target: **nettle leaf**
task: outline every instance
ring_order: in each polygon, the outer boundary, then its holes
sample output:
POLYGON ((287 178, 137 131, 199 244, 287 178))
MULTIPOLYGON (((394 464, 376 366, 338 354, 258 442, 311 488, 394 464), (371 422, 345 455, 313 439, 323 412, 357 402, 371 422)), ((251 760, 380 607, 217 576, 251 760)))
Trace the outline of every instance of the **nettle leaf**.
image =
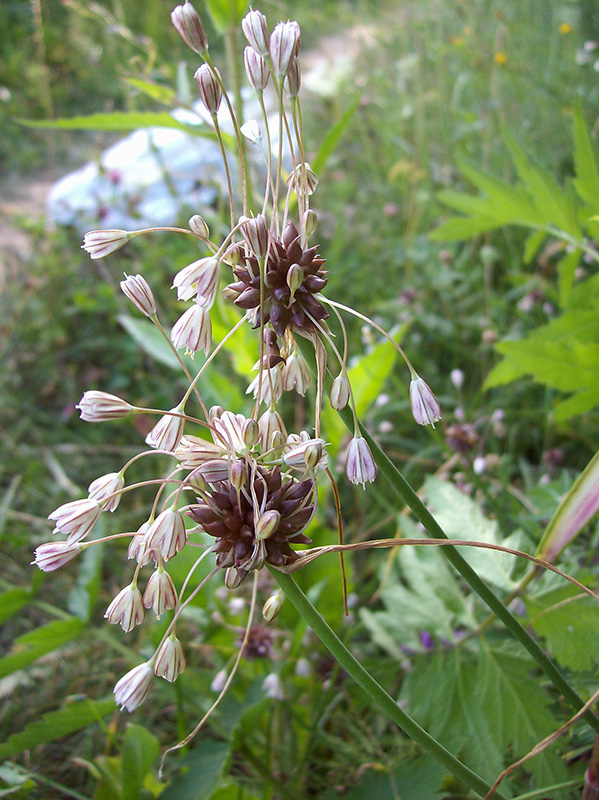
POLYGON ((0 679, 27 666, 31 663, 47 653, 60 647, 77 636, 84 627, 83 619, 71 618, 53 621, 21 636, 14 641, 10 653, 0 660, 0 679))
MULTIPOLYGON (((531 662, 483 646, 477 655, 455 647, 450 652, 436 652, 432 657, 418 656, 402 687, 401 698, 414 718, 451 751, 459 754, 466 764, 491 783, 507 764, 525 755, 538 742, 556 728, 556 722, 548 709, 549 698, 530 676, 531 662)), ((554 784, 566 778, 566 770, 550 748, 529 762, 524 769, 532 774, 540 785, 554 784)), ((507 785, 500 790, 507 794, 507 785)), ((560 795, 551 793, 556 800, 560 795)))
MULTIPOLYGON (((428 478, 425 484, 427 504, 450 539, 464 539, 502 545, 516 549, 522 549, 522 537, 518 534, 514 534, 506 539, 500 536, 497 521, 486 518, 478 504, 450 483, 434 478, 428 478)), ((512 590, 517 582, 511 577, 517 565, 517 557, 496 551, 465 547, 457 548, 463 556, 484 580, 504 590, 512 590)))
POLYGON ((574 140, 574 161, 576 177, 574 184, 579 195, 585 204, 596 212, 599 207, 599 162, 596 149, 585 122, 581 104, 577 100, 574 110, 574 124, 573 128, 574 140))
POLYGON ((83 700, 69 703, 59 710, 47 713, 40 718, 29 724, 21 731, 12 735, 0 745, 0 758, 8 758, 28 749, 50 742, 79 730, 99 720, 103 717, 115 711, 114 697, 101 700, 83 700))
POLYGON ((599 662, 599 606, 595 601, 572 586, 563 586, 526 599, 526 606, 530 624, 537 634, 545 638, 549 650, 562 666, 577 671, 592 670, 599 662))

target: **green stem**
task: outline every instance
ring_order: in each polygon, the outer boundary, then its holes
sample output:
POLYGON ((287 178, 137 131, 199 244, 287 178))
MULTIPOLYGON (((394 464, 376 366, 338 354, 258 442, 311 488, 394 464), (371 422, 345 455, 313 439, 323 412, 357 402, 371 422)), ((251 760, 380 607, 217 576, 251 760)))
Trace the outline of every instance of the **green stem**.
MULTIPOLYGON (((584 701, 570 686, 557 667, 536 641, 506 607, 455 548, 451 547, 443 547, 442 553, 528 652, 556 688, 574 709, 578 710, 584 705, 584 701)), ((400 472, 376 443, 360 423, 362 434, 370 446, 375 461, 380 471, 385 477, 398 497, 407 504, 432 538, 448 539, 449 538, 400 472)), ((595 731, 599 733, 599 719, 589 709, 582 717, 595 731)), ((340 413, 350 430, 352 424, 346 411, 340 413)))
MULTIPOLYGON (((457 778, 483 797, 490 789, 490 785, 456 758, 435 739, 422 728, 405 712, 356 659, 341 641, 299 587, 291 575, 270 569, 282 590, 301 616, 341 666, 391 720, 397 724, 411 739, 429 752, 457 778)), ((502 794, 495 793, 496 800, 506 800, 502 794)))

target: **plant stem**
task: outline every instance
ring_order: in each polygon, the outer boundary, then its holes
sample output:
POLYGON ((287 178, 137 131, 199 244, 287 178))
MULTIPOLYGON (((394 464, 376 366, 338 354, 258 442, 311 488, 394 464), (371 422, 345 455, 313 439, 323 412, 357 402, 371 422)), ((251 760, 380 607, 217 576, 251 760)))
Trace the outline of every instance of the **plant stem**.
MULTIPOLYGON (((411 739, 429 752, 457 778, 482 797, 491 789, 490 785, 456 758, 435 739, 416 723, 393 699, 354 657, 337 636, 290 575, 282 573, 274 569, 269 569, 288 599, 340 665, 392 721, 396 723, 411 739)), ((496 793, 497 800, 505 800, 503 795, 496 793)))
MULTIPOLYGON (((528 652, 556 688, 564 697, 570 706, 578 710, 584 705, 584 701, 571 687, 553 662, 542 649, 538 643, 526 630, 454 547, 443 547, 442 553, 528 652)), ((431 537, 445 539, 449 538, 404 477, 364 428, 360 425, 362 434, 370 446, 376 464, 395 492, 409 507, 431 537)), ((599 733, 599 720, 595 714, 589 710, 582 717, 595 731, 599 733)), ((351 423, 347 412, 340 412, 350 431, 351 423)))

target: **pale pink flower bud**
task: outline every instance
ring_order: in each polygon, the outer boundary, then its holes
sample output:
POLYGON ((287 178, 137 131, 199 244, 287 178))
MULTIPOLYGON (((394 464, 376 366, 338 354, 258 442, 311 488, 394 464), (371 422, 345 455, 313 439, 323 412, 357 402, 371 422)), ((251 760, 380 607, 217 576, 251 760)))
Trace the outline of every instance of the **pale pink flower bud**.
POLYGON ((185 2, 184 5, 177 6, 171 13, 171 17, 172 23, 183 40, 188 47, 198 54, 202 54, 208 50, 208 41, 206 32, 201 20, 197 12, 190 2, 185 2))
POLYGON ((147 545, 151 550, 160 551, 160 553, 165 560, 169 560, 178 552, 182 549, 186 542, 186 531, 183 517, 180 511, 171 506, 161 513, 150 526, 146 534, 147 545))
POLYGON ((283 604, 283 598, 281 590, 278 590, 277 592, 266 600, 263 606, 262 613, 263 618, 268 622, 271 622, 279 613, 283 604))
POLYGON ((211 319, 208 310, 195 302, 176 322, 171 331, 171 339, 175 348, 179 349, 185 346, 187 352, 193 353, 202 350, 207 354, 211 347, 212 337, 211 319))
POLYGON ((276 433, 280 433, 286 438, 287 435, 283 421, 279 413, 272 409, 268 409, 260 418, 258 422, 260 433, 260 440, 262 448, 266 450, 273 446, 273 437, 276 433))
POLYGON ((202 240, 208 240, 210 233, 209 228, 205 220, 199 215, 194 215, 188 220, 189 228, 196 237, 202 240))
POLYGON ((268 66, 265 60, 256 50, 249 46, 244 49, 244 63, 249 83, 256 93, 260 93, 264 91, 268 83, 270 75, 268 66))
POLYGON ((68 535, 67 544, 72 545, 86 537, 96 524, 101 512, 100 506, 96 500, 88 498, 70 502, 61 506, 51 513, 48 518, 56 522, 53 533, 61 532, 68 535))
POLYGON ((259 518, 255 526, 255 534, 258 539, 267 539, 276 532, 281 520, 281 516, 280 512, 272 508, 271 510, 265 511, 259 518))
POLYGON ((172 633, 163 643, 156 653, 154 665, 154 671, 157 676, 165 678, 169 682, 174 682, 181 673, 185 670, 186 664, 183 648, 179 639, 172 633))
POLYGON ((266 17, 260 12, 256 10, 251 10, 241 21, 242 30, 248 42, 255 51, 265 58, 269 56, 269 37, 266 17))
POLYGON ((171 413, 164 414, 146 437, 145 442, 151 447, 158 449, 174 452, 178 446, 184 431, 185 421, 181 415, 183 411, 180 406, 171 409, 171 413))
POLYGON ((104 616, 112 624, 119 623, 125 632, 129 632, 137 625, 142 624, 144 617, 144 613, 141 593, 135 584, 131 584, 121 590, 109 605, 104 616))
POLYGON ((289 177, 288 182, 290 187, 296 194, 301 193, 309 196, 313 194, 318 185, 318 177, 307 161, 302 164, 298 164, 292 171, 289 177))
POLYGON ((282 681, 278 674, 274 673, 269 673, 264 679, 262 687, 266 693, 267 697, 277 700, 284 700, 284 689, 282 681))
POLYGON ((287 272, 286 281, 293 296, 302 284, 304 277, 304 272, 299 264, 292 264, 287 272))
POLYGON ((462 370, 457 368, 450 371, 450 379, 453 384, 458 391, 462 388, 464 381, 464 374, 462 370))
POLYGON ((220 693, 224 688, 226 684, 228 676, 226 670, 222 669, 215 676, 210 686, 211 691, 215 693, 220 693))
POLYGON ((221 449, 214 443, 198 437, 187 435, 182 437, 179 445, 176 450, 175 455, 180 462, 182 467, 189 469, 195 469, 200 466, 208 460, 213 459, 221 455, 221 449))
POLYGON ((244 463, 240 461, 234 461, 229 468, 229 481, 233 487, 239 491, 244 486, 246 477, 246 471, 244 463))
POLYGON ((286 450, 283 455, 283 460, 286 465, 293 468, 299 468, 303 469, 307 466, 312 469, 319 465, 326 465, 327 459, 327 455, 324 447, 325 443, 323 439, 311 439, 306 432, 302 432, 299 436, 295 435, 288 437, 286 450))
POLYGON ((256 420, 252 418, 246 420, 243 426, 243 441, 248 451, 258 442, 260 433, 258 424, 256 420))
MULTIPOLYGON (((148 564, 154 555, 152 550, 147 547, 146 534, 152 522, 148 521, 139 528, 137 533, 133 536, 128 548, 128 559, 135 559, 140 566, 144 566, 148 564)), ((158 555, 156 554, 155 560, 158 561, 158 555)))
POLYGON ((175 607, 177 600, 177 595, 175 587, 169 574, 159 565, 148 581, 143 597, 143 604, 148 610, 151 606, 158 620, 166 610, 170 610, 175 607))
POLYGON ((290 391, 294 388, 299 395, 304 396, 311 383, 310 371, 304 357, 298 352, 293 352, 287 359, 282 371, 282 385, 284 391, 290 391))
POLYGON ((240 218, 242 235, 255 256, 259 258, 264 258, 267 253, 269 242, 269 232, 266 218, 263 214, 259 214, 253 218, 240 218))
POLYGON ((151 288, 143 276, 139 275, 127 276, 125 280, 120 282, 120 286, 122 291, 138 310, 146 316, 151 317, 155 316, 157 311, 156 303, 151 288))
POLYGON ((194 262, 178 272, 174 277, 172 287, 177 289, 177 296, 179 300, 190 300, 195 294, 198 305, 208 308, 213 305, 218 289, 220 276, 219 261, 213 257, 205 257, 194 262))
POLYGON ((109 473, 94 480, 90 485, 88 489, 90 499, 94 499, 99 503, 102 510, 112 512, 118 507, 121 497, 122 490, 125 484, 123 473, 109 473))
POLYGON ((110 254, 119 249, 127 243, 130 237, 129 233, 124 230, 111 229, 107 230, 96 230, 85 233, 82 248, 89 254, 92 259, 98 259, 110 254))
POLYGON ((292 99, 298 96, 301 88, 301 72, 298 58, 294 57, 291 61, 284 83, 284 87, 288 97, 292 99))
POLYGON ((425 381, 422 378, 418 377, 411 380, 409 393, 412 413, 416 422, 421 425, 426 425, 431 424, 434 428, 434 423, 441 420, 441 408, 435 396, 425 381))
POLYGON ((216 74, 217 70, 211 67, 207 64, 202 64, 194 74, 197 81, 200 98, 207 110, 213 115, 217 114, 222 98, 222 90, 216 74))
POLYGON ((361 484, 365 489, 365 483, 375 481, 377 470, 375 462, 367 442, 363 437, 358 435, 352 438, 347 452, 346 471, 347 476, 351 483, 356 484, 361 484))
POLYGON ((334 380, 331 387, 330 400, 332 407, 337 410, 341 410, 347 406, 350 398, 350 386, 349 381, 345 372, 341 372, 334 380))
POLYGON ((230 590, 236 589, 241 583, 243 579, 243 574, 239 574, 236 569, 230 567, 225 570, 224 581, 225 586, 230 590))
POLYGON ((81 546, 76 543, 71 545, 67 542, 50 542, 42 544, 36 548, 34 555, 35 557, 33 562, 38 568, 45 572, 50 572, 58 569, 72 561, 81 552, 81 546))
POLYGON ((141 705, 147 696, 151 687, 154 677, 153 669, 149 662, 144 662, 128 672, 119 680, 115 686, 114 691, 115 700, 116 704, 130 712, 131 712, 141 705))
POLYGON ((128 402, 114 395, 105 392, 92 390, 85 392, 80 402, 74 407, 80 410, 80 416, 82 420, 92 422, 110 421, 111 420, 128 416, 134 408, 128 402))
POLYGON ((229 478, 229 461, 225 459, 219 458, 204 462, 197 470, 197 473, 203 477, 208 483, 215 483, 225 481, 229 478))
POLYGON ((289 70, 292 59, 299 54, 300 44, 300 27, 296 21, 279 22, 275 27, 270 39, 270 53, 274 70, 277 77, 284 77, 289 70))

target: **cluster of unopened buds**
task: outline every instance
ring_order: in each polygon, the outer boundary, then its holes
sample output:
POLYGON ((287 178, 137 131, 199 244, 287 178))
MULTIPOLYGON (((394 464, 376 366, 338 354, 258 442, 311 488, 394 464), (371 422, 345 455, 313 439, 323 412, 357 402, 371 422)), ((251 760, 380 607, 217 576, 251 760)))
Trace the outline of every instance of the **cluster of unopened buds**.
MULTIPOLYGON (((320 419, 330 354, 338 365, 329 392, 330 403, 337 411, 349 406, 354 422, 354 434, 347 448, 345 471, 350 482, 363 485, 376 479, 376 467, 372 452, 360 429, 347 370, 347 345, 340 354, 327 323, 329 311, 357 313, 323 296, 328 277, 317 246, 308 244, 318 221, 309 201, 318 181, 304 157, 299 100, 301 77, 299 64, 300 32, 297 22, 279 23, 269 35, 265 16, 253 9, 241 22, 249 44, 245 51, 245 70, 263 111, 262 123, 239 126, 219 74, 209 58, 206 32, 194 7, 188 2, 172 11, 172 22, 183 39, 204 61, 196 73, 201 100, 212 116, 215 134, 221 142, 227 177, 231 174, 217 116, 222 102, 228 107, 239 148, 242 215, 237 216, 230 176, 228 181, 231 212, 231 229, 220 243, 212 241, 208 227, 200 215, 191 217, 188 229, 169 229, 193 235, 204 253, 173 277, 178 300, 192 303, 167 333, 159 321, 153 292, 142 275, 125 276, 120 287, 137 310, 154 322, 179 358, 190 384, 181 401, 166 413, 136 406, 103 391, 86 391, 78 406, 83 421, 103 422, 138 414, 161 414, 145 441, 150 449, 135 456, 117 472, 100 477, 90 485, 87 498, 61 505, 49 517, 66 539, 39 545, 33 562, 44 571, 56 570, 102 539, 87 539, 102 513, 115 511, 123 495, 143 484, 126 485, 125 476, 131 464, 148 455, 159 453, 174 460, 171 473, 155 482, 159 487, 148 518, 137 531, 117 535, 130 537, 128 557, 136 562, 131 582, 115 596, 104 616, 128 632, 143 621, 146 608, 158 618, 168 611, 174 612, 163 639, 151 658, 124 675, 114 689, 117 703, 131 712, 144 700, 156 675, 173 682, 185 668, 185 656, 176 632, 179 616, 212 575, 222 572, 226 587, 234 589, 265 565, 284 571, 299 558, 293 546, 311 543, 305 532, 317 509, 317 472, 324 471, 331 477, 320 419), (260 354, 248 391, 255 399, 249 416, 203 404, 201 389, 203 371, 238 328, 248 323, 258 331, 260 354), (242 130, 251 130, 251 139, 260 144, 268 172, 258 213, 250 214, 246 178, 247 164, 241 144, 242 130), (286 391, 304 396, 315 379, 313 432, 288 432, 281 413, 281 400, 286 391), (215 302, 232 301, 242 313, 232 330, 213 348, 210 312, 215 302), (176 588, 167 570, 168 562, 188 544, 202 550, 181 587, 176 588), (279 127, 279 153, 273 153, 263 92, 270 82, 274 93, 279 127), (211 553, 216 565, 207 578, 190 588, 195 569, 211 553), (196 375, 191 377, 178 351, 207 355, 196 375), (292 162, 285 189, 283 138, 292 162), (142 594, 139 584, 143 569, 152 570, 142 594), (313 376, 302 348, 313 352, 313 376), (199 417, 186 411, 190 401, 198 404, 199 417), (221 292, 224 270, 229 276, 221 292)), ((442 417, 437 399, 405 359, 411 374, 410 399, 414 419, 421 424, 433 424, 442 417)), ((104 230, 87 233, 82 247, 94 258, 105 257, 145 231, 104 230)), ((263 616, 271 621, 281 604, 279 592, 264 603, 263 616)))

